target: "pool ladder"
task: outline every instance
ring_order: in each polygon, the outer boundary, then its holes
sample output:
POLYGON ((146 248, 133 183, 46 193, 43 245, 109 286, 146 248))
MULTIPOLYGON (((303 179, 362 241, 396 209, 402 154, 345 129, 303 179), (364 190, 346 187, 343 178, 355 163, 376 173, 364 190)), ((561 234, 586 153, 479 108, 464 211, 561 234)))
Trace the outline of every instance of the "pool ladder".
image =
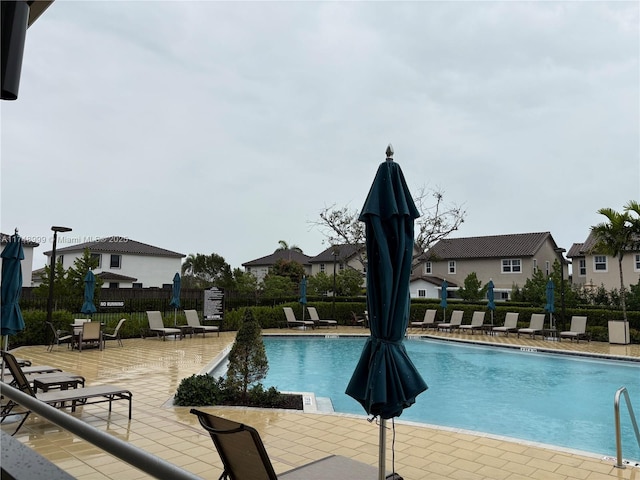
POLYGON ((634 413, 626 387, 621 387, 616 392, 614 400, 614 416, 616 439, 617 462, 615 467, 622 469, 626 468, 622 456, 622 447, 620 421, 620 399, 624 394, 624 396, 639 447, 640 447, 640 434, 634 413))

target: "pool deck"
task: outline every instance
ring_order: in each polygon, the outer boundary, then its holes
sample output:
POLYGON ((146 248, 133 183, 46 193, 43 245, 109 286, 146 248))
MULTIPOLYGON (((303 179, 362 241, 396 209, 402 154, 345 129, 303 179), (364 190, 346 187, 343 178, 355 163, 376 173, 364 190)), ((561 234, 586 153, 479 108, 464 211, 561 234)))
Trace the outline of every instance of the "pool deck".
MULTIPOLYGON (((21 347, 12 352, 17 356, 31 360, 34 365, 50 365, 85 376, 88 385, 111 384, 130 389, 133 393, 133 416, 127 419, 127 402, 115 402, 110 415, 104 404, 81 407, 73 415, 103 431, 143 449, 205 479, 217 479, 223 469, 209 437, 186 407, 173 407, 170 401, 182 378, 208 370, 212 361, 234 342, 235 332, 223 332, 219 337, 212 335, 164 341, 153 338, 124 340, 124 348, 111 341, 103 351, 95 350, 72 351, 61 345, 49 354, 44 346, 21 347)), ((404 479, 517 480, 533 479, 556 480, 640 479, 640 467, 614 468, 615 460, 596 455, 495 436, 416 424, 398 419, 395 423, 395 469, 404 479)), ((378 426, 361 415, 205 406, 204 410, 251 425, 259 431, 276 471, 280 473, 332 454, 341 455, 376 466, 378 454, 378 426)), ((149 476, 53 424, 32 415, 15 437, 78 479, 141 479, 149 476)), ((410 329, 409 334, 423 335, 544 350, 549 349, 615 357, 640 358, 640 345, 620 346, 597 342, 561 342, 527 338, 437 332, 410 329)), ((302 332, 293 330, 264 330, 264 334, 367 334, 363 328, 343 327, 302 332)), ((635 385, 627 386, 634 401, 640 393, 635 385)), ((13 432, 14 424, 2 425, 3 431, 13 432)), ((388 448, 387 467, 391 469, 391 454, 388 448)), ((391 446, 391 432, 386 445, 391 446)))

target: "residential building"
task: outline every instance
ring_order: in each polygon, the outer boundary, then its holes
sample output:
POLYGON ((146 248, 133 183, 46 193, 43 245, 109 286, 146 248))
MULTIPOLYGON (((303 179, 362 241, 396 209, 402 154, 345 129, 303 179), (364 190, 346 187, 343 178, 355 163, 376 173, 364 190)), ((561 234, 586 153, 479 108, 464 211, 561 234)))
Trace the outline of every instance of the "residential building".
MULTIPOLYGON (((21 261, 22 279, 24 288, 32 286, 33 261, 34 249, 39 246, 39 243, 22 238, 22 244, 25 258, 21 261)), ((11 241, 11 235, 0 233, 0 252, 4 250, 5 246, 11 241)))
MULTIPOLYGON (((492 280, 494 284, 494 292, 496 300, 508 300, 515 285, 522 287, 535 270, 541 270, 545 274, 550 274, 555 261, 562 261, 562 255, 549 231, 536 233, 513 234, 440 240, 427 252, 422 256, 413 271, 411 286, 411 298, 438 298, 442 280, 446 279, 452 292, 462 286, 468 275, 474 272, 483 285, 492 280)), ((565 278, 568 277, 564 260, 565 278)))
POLYGON ((310 261, 312 257, 309 256, 296 250, 289 249, 287 250, 277 250, 271 254, 242 264, 246 272, 255 276, 259 284, 264 279, 271 269, 279 260, 294 261, 302 265, 306 275, 311 275, 311 265, 310 261))
POLYGON ((363 276, 363 281, 366 274, 366 267, 362 265, 362 260, 366 257, 364 245, 360 246, 356 246, 347 244, 342 244, 329 247, 319 254, 310 260, 311 266, 311 275, 314 276, 322 271, 329 276, 333 276, 334 270, 337 275, 344 269, 349 268, 362 272, 363 276))
MULTIPOLYGON (((606 290, 620 289, 620 280, 618 262, 618 258, 598 251, 596 247, 596 238, 591 232, 584 243, 574 243, 566 256, 572 260, 572 283, 578 285, 582 285, 588 288, 596 288, 602 285, 606 290)), ((622 259, 624 287, 637 284, 640 280, 640 250, 625 252, 622 259)))
MULTIPOLYGON (((170 287, 175 273, 181 271, 181 265, 184 254, 153 246, 120 236, 112 236, 82 243, 77 243, 67 247, 56 248, 56 261, 62 262, 63 268, 67 269, 73 267, 75 260, 83 256, 85 249, 89 249, 90 255, 98 260, 98 266, 93 272, 103 280, 103 288, 125 288, 170 287)), ((51 251, 43 252, 47 257, 47 265, 50 264, 51 251)), ((58 246, 65 243, 65 237, 58 237, 58 246)))

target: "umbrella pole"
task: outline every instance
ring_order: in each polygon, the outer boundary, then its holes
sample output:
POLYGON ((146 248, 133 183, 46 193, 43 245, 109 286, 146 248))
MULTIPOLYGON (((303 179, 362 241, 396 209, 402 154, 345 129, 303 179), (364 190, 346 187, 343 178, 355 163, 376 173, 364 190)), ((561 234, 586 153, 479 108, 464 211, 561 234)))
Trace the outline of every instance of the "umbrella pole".
MULTIPOLYGON (((8 350, 8 335, 4 335, 2 338, 2 343, 1 348, 4 353, 8 350)), ((0 381, 4 382, 4 374, 5 366, 4 357, 2 357, 2 363, 1 361, 2 369, 0 373, 0 381)))
POLYGON ((379 469, 378 480, 385 480, 385 475, 386 467, 385 463, 386 457, 386 419, 380 419, 379 436, 379 469))
POLYGON ((174 308, 174 327, 176 327, 177 323, 177 308, 174 308))

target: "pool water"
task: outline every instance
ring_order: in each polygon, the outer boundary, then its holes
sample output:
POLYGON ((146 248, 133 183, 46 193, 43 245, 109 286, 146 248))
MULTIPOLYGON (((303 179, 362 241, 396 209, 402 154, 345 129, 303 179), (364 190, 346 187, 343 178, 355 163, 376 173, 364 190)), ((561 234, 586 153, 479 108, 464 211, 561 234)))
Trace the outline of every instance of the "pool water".
MULTIPOLYGON (((626 386, 637 420, 640 414, 640 363, 601 360, 468 345, 432 340, 405 340, 407 352, 430 388, 419 396, 415 404, 404 412, 399 419, 501 435, 607 455, 615 456, 614 395, 618 388, 626 386)), ((361 405, 344 393, 363 347, 365 338, 265 338, 264 342, 269 362, 269 373, 262 383, 266 387, 274 386, 280 390, 314 392, 316 397, 329 397, 336 412, 366 415, 361 405)), ((621 404, 622 445, 625 458, 640 459, 640 454, 624 399, 621 404)))

